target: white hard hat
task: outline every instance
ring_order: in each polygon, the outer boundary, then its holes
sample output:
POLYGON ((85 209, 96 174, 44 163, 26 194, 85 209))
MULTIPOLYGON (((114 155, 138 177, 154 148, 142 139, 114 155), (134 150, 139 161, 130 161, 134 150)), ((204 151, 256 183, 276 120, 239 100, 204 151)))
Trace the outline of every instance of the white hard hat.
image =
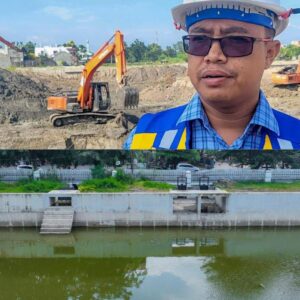
POLYGON ((205 19, 232 19, 264 26, 275 30, 277 36, 278 35, 285 30, 289 22, 288 18, 293 10, 289 11, 280 5, 280 0, 200 0, 183 0, 183 4, 175 7, 172 11, 174 21, 177 27, 186 31, 187 32, 193 21, 195 23, 205 19))

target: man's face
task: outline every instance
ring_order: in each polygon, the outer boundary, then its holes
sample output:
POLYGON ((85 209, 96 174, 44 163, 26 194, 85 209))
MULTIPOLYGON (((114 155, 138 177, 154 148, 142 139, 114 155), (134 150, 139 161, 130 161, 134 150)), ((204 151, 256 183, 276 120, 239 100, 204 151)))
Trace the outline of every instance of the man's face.
MULTIPOLYGON (((199 93, 203 101, 207 104, 216 108, 229 109, 240 105, 249 98, 257 97, 260 89, 260 85, 264 70, 270 66, 280 50, 280 45, 279 41, 265 42, 258 41, 254 43, 253 54, 243 57, 226 57, 222 51, 219 41, 214 41, 210 50, 206 56, 197 56, 189 55, 188 62, 188 74, 195 88, 199 93)), ((197 34, 217 38, 229 36, 245 36, 259 38, 268 38, 264 27, 237 21, 227 20, 204 20, 193 25, 189 30, 189 34, 197 34)))

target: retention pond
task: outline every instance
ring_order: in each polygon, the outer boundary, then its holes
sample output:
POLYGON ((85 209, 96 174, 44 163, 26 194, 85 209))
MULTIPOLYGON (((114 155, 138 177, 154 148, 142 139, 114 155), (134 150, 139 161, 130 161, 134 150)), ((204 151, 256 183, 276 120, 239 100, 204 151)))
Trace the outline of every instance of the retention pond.
POLYGON ((157 229, 75 229, 70 236, 41 236, 38 230, 28 229, 0 229, 0 281, 1 299, 11 300, 22 299, 64 299, 68 300, 91 299, 297 299, 300 292, 300 230, 222 230, 174 229, 157 229))

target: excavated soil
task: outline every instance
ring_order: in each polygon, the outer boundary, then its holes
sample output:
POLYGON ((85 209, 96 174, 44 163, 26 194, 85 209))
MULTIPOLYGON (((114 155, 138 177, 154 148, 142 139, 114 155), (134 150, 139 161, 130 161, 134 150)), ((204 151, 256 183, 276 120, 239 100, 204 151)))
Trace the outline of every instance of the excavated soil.
MULTIPOLYGON (((120 149, 129 132, 134 126, 133 120, 147 112, 157 111, 186 103, 195 91, 186 75, 187 69, 186 63, 176 65, 169 65, 129 67, 128 74, 128 83, 140 90, 140 104, 138 110, 127 111, 116 119, 104 125, 90 123, 70 125, 62 128, 53 128, 49 121, 50 114, 46 108, 46 100, 48 96, 64 91, 77 90, 79 85, 81 71, 81 67, 39 68, 22 68, 12 72, 0 69, 0 149, 120 149)), ((272 68, 265 73, 262 84, 263 89, 273 107, 300 118, 300 86, 284 88, 274 87, 271 82, 271 73, 289 64, 285 62, 276 62, 272 68)), ((110 67, 103 67, 95 74, 94 81, 109 81, 112 99, 116 92, 117 86, 115 78, 115 69, 110 67)))
POLYGON ((45 100, 50 91, 46 85, 42 83, 37 83, 29 78, 18 74, 12 73, 6 70, 0 69, 0 123, 3 124, 7 122, 10 123, 15 123, 36 119, 43 119, 47 110, 45 100))

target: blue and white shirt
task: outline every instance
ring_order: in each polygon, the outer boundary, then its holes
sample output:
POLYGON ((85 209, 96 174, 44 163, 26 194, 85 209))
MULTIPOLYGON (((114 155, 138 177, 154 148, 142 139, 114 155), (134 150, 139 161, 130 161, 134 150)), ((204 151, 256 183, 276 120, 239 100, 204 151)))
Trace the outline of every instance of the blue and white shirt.
MULTIPOLYGON (((278 135, 279 135, 279 129, 278 122, 275 117, 273 111, 268 102, 263 92, 261 92, 257 108, 251 120, 241 136, 237 139, 236 139, 232 145, 228 145, 211 125, 205 111, 198 93, 193 97, 186 107, 178 121, 177 125, 183 122, 187 122, 190 126, 191 136, 191 148, 194 149, 219 150, 245 150, 258 149, 261 144, 264 137, 261 133, 263 126, 278 135)), ((135 128, 130 134, 125 143, 123 148, 129 150, 135 132, 135 128)))

